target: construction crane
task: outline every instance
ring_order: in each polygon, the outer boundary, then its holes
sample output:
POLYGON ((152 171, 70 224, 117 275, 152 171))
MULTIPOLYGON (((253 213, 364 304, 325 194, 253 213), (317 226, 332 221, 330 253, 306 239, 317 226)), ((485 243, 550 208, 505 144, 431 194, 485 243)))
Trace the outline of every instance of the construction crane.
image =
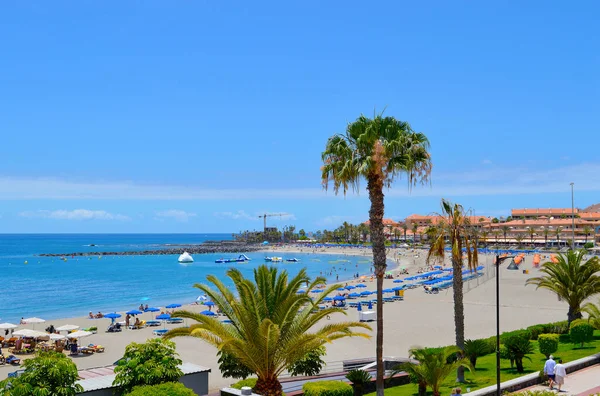
POLYGON ((266 230, 267 226, 266 221, 267 221, 267 217, 274 217, 278 216, 281 218, 282 216, 286 216, 289 214, 285 213, 268 213, 270 214, 265 213, 264 215, 260 215, 257 217, 262 218, 263 218, 264 222, 264 234, 262 235, 266 235, 266 230))

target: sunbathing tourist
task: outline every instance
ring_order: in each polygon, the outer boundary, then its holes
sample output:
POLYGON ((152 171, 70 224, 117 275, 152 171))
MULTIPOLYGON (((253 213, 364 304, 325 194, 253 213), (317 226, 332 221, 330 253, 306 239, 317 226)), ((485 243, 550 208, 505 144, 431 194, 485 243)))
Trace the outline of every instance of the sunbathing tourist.
POLYGON ((103 318, 103 314, 101 312, 97 312, 99 313, 94 317, 97 318, 103 318))
POLYGON ((91 319, 95 319, 95 316, 94 315, 90 310, 89 315, 90 320, 91 319))

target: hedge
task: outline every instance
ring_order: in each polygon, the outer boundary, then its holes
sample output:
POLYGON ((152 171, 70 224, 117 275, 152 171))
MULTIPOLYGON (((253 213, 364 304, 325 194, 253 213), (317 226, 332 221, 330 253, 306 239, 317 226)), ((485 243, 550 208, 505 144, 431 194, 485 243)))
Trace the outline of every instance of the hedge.
POLYGON ((197 394, 190 389, 186 387, 181 383, 177 382, 170 382, 156 385, 152 385, 138 386, 133 389, 127 396, 197 396, 197 394))
POLYGON ((544 354, 548 358, 552 354, 558 350, 559 338, 559 334, 540 334, 538 338, 539 349, 540 353, 544 354))
POLYGON ((353 396, 353 391, 352 387, 348 384, 341 381, 328 380, 324 381, 308 382, 303 385, 303 391, 305 396, 353 396))

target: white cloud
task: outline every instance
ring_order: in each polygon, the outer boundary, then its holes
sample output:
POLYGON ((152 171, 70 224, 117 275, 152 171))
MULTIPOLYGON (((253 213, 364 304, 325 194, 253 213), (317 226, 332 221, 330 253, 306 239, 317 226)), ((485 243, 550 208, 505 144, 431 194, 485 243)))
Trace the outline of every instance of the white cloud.
POLYGON ((357 224, 366 221, 364 217, 357 216, 343 215, 330 215, 316 221, 314 225, 321 227, 330 227, 332 226, 337 227, 346 222, 353 224, 357 224))
POLYGON ((484 159, 483 161, 482 159, 482 164, 485 165, 491 165, 492 163, 492 161, 488 159, 484 159))
POLYGON ((224 218, 237 220, 241 219, 246 220, 258 220, 258 216, 252 216, 247 213, 243 210, 239 210, 235 212, 228 212, 230 211, 222 212, 217 212, 213 213, 213 215, 219 218, 224 218))
POLYGON ((190 218, 198 216, 195 213, 183 211, 183 210, 172 209, 170 210, 156 212, 156 217, 159 219, 173 219, 180 222, 188 222, 190 218))
MULTIPOLYGON (((59 179, 0 177, 0 200, 77 199, 100 200, 244 200, 287 199, 344 199, 342 194, 336 197, 332 190, 326 192, 319 188, 289 188, 283 189, 269 188, 259 189, 255 188, 235 189, 192 188, 181 185, 151 185, 126 182, 76 182, 59 179)), ((409 196, 417 197, 424 196, 467 196, 536 194, 568 191, 570 182, 575 182, 577 191, 600 191, 600 163, 582 163, 577 165, 571 165, 554 168, 544 168, 540 170, 516 166, 503 168, 495 166, 478 167, 468 172, 435 172, 432 177, 432 186, 415 187, 409 193, 404 180, 397 180, 393 189, 386 191, 386 195, 394 197, 409 196)), ((364 182, 360 190, 359 198, 366 199, 367 195, 364 182)), ((224 212, 226 216, 237 216, 240 212, 224 212)), ((345 199, 350 199, 356 196, 353 192, 349 192, 345 199)))
POLYGON ((113 214, 109 212, 100 210, 76 209, 74 210, 58 210, 50 211, 46 210, 26 211, 19 213, 19 216, 27 218, 42 218, 62 220, 117 220, 121 221, 125 220, 129 220, 130 217, 119 214, 113 214))

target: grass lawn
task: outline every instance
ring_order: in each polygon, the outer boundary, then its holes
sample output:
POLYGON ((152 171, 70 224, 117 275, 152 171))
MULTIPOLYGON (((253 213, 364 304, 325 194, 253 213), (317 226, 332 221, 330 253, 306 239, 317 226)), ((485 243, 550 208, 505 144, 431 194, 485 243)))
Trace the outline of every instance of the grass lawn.
MULTIPOLYGON (((460 385, 462 389, 463 393, 466 393, 466 389, 470 387, 471 391, 496 384, 495 352, 494 353, 478 358, 475 372, 471 373, 467 370, 465 374, 466 383, 460 385)), ((565 363, 600 352, 600 331, 594 331, 594 342, 585 345, 582 349, 571 344, 559 343, 558 351, 552 355, 557 359, 561 358, 565 363)), ((523 375, 542 370, 546 359, 539 351, 538 345, 537 341, 531 341, 534 347, 535 353, 530 355, 531 361, 524 359, 523 364, 526 373, 517 373, 515 369, 510 369, 510 362, 507 360, 501 360, 501 381, 503 382, 523 375)), ((385 390, 385 396, 414 396, 418 395, 418 389, 416 384, 409 384, 390 388, 385 390)), ((445 380, 440 389, 441 395, 450 395, 453 388, 459 386, 455 381, 455 374, 452 374, 445 380)), ((366 396, 373 396, 377 393, 371 393, 366 396)), ((429 387, 427 395, 432 394, 429 387)))

